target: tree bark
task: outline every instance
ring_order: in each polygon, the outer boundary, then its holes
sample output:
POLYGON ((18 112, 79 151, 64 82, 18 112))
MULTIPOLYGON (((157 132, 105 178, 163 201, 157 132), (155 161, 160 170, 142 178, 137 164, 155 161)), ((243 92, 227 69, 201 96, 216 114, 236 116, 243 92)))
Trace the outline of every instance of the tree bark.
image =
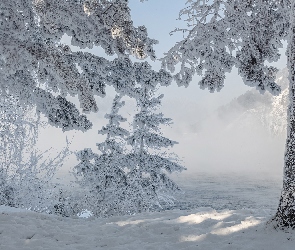
POLYGON ((295 0, 291 0, 290 22, 289 37, 288 41, 287 56, 288 60, 289 80, 289 95, 290 103, 288 109, 288 123, 286 145, 284 164, 284 168, 283 191, 282 189, 279 205, 274 220, 279 228, 284 229, 290 228, 295 229, 295 0))

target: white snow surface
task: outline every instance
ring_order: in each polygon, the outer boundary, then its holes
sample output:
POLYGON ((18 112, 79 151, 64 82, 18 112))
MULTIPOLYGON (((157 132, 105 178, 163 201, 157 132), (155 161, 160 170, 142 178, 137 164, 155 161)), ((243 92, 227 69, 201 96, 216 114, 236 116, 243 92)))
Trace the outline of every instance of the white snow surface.
POLYGON ((175 210, 160 212, 146 213, 130 216, 113 217, 106 219, 91 217, 87 219, 77 218, 66 218, 0 206, 0 250, 73 250, 114 249, 119 250, 165 249, 169 250, 190 249, 214 250, 247 249, 252 250, 256 249, 263 250, 294 249, 295 243, 295 232, 276 231, 271 224, 265 224, 271 217, 273 210, 264 209, 224 210, 217 211, 210 208, 199 208, 191 210, 175 210))

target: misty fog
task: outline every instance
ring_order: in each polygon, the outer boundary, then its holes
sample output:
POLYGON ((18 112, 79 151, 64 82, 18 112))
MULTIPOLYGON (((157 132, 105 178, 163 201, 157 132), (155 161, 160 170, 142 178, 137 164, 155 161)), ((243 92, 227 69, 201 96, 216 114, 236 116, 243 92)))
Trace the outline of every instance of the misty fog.
MULTIPOLYGON (((242 94, 234 96, 224 102, 223 93, 205 93, 197 98, 191 98, 192 94, 182 95, 186 90, 180 90, 178 95, 167 93, 168 88, 160 88, 158 93, 164 93, 163 104, 159 110, 167 117, 172 118, 174 124, 169 127, 163 127, 162 131, 164 136, 179 142, 170 152, 176 153, 187 170, 180 174, 184 176, 206 172, 211 173, 238 173, 250 175, 265 174, 278 178, 282 177, 286 132, 287 94, 287 73, 285 69, 278 76, 278 81, 284 87, 281 96, 274 97, 267 93, 262 95, 254 89, 243 90, 242 94)), ((62 148, 66 146, 66 135, 71 144, 69 148, 73 151, 91 147, 97 153, 96 143, 103 141, 105 137, 98 135, 97 130, 108 122, 104 119, 104 114, 110 111, 112 98, 110 94, 106 97, 98 99, 99 112, 87 115, 93 123, 93 129, 84 133, 76 131, 64 133, 59 129, 48 126, 40 131, 39 140, 42 144, 37 145, 43 151, 51 147, 51 158, 62 148)), ((123 126, 130 129, 133 115, 136 109, 135 101, 125 97, 126 104, 120 113, 129 120, 123 126)), ((70 178, 69 171, 77 164, 74 153, 59 171, 59 176, 66 179, 70 178)), ((110 88, 109 93, 116 94, 110 88)), ((202 93, 197 87, 198 91, 202 93)))

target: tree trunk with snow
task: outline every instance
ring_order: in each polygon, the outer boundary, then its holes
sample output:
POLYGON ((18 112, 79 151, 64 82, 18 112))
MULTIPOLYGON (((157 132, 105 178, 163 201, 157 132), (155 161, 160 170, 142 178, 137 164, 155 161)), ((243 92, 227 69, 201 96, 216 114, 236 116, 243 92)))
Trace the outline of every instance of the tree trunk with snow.
POLYGON ((290 14, 290 27, 288 44, 287 55, 288 59, 289 81, 289 94, 290 102, 288 110, 288 126, 286 144, 285 158, 284 169, 283 190, 282 191, 278 209, 274 219, 277 223, 278 227, 283 228, 291 228, 295 229, 295 1, 292 1, 292 8, 290 14))

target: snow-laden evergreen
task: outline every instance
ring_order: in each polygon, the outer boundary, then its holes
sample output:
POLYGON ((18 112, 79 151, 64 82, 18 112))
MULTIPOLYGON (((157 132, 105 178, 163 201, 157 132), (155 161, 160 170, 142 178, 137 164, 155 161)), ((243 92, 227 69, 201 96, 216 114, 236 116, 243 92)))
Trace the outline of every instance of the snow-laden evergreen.
POLYGON ((128 138, 128 142, 132 147, 132 152, 127 155, 130 167, 127 177, 127 182, 132 184, 134 190, 130 198, 136 204, 137 200, 137 207, 134 208, 136 212, 147 211, 157 207, 161 207, 161 203, 173 204, 173 199, 172 194, 180 188, 166 175, 175 172, 179 172, 185 169, 169 156, 167 149, 178 143, 163 136, 160 131, 160 125, 170 125, 171 119, 167 118, 161 113, 155 113, 156 109, 160 106, 163 95, 157 96, 156 93, 157 83, 150 80, 145 69, 139 68, 141 72, 140 77, 138 80, 139 86, 135 89, 138 111, 133 118, 133 130, 131 134, 128 138))
POLYGON ((266 62, 273 62, 278 60, 280 56, 278 49, 282 47, 282 40, 287 38, 290 18, 290 1, 280 1, 270 0, 266 1, 254 0, 247 1, 241 0, 215 0, 211 1, 195 0, 188 0, 186 8, 180 11, 180 19, 184 19, 188 24, 187 28, 174 30, 183 32, 185 38, 173 46, 162 60, 163 66, 174 72, 176 64, 180 63, 180 71, 178 67, 174 78, 178 84, 187 86, 191 81, 194 74, 204 75, 199 83, 202 89, 207 88, 212 92, 221 90, 224 85, 225 73, 230 72, 234 66, 238 68, 240 74, 247 85, 256 87, 260 91, 264 93, 266 89, 275 94, 280 93, 280 87, 274 82, 277 70, 275 67, 267 65, 266 62))
POLYGON ((161 113, 155 113, 155 111, 161 103, 162 95, 156 96, 155 92, 158 81, 152 81, 152 74, 157 74, 144 64, 138 64, 138 84, 133 93, 137 101, 138 113, 135 114, 133 121, 133 129, 130 134, 126 129, 120 127, 120 123, 127 120, 117 113, 124 103, 120 101, 121 97, 117 95, 113 101, 111 113, 105 116, 110 122, 98 132, 106 136, 105 141, 97 144, 100 154, 95 153, 89 148, 81 151, 76 155, 79 161, 78 165, 74 167, 75 171, 75 175, 81 187, 87 189, 86 198, 86 207, 96 215, 101 216, 106 216, 122 214, 131 214, 146 211, 150 211, 161 208, 161 204, 169 205, 173 203, 173 193, 179 190, 178 186, 167 175, 175 172, 179 172, 185 169, 174 160, 168 153, 167 148, 172 147, 176 142, 162 136, 160 130, 160 125, 167 125, 171 123, 171 119, 167 118, 161 113), (131 146, 131 151, 126 144, 127 141, 131 146))
MULTIPOLYGON (((34 104, 39 112, 43 113, 48 119, 50 124, 60 127, 64 130, 79 129, 84 131, 91 128, 92 124, 85 115, 81 115, 79 111, 74 104, 65 99, 68 94, 78 96, 81 108, 86 112, 98 110, 94 95, 105 95, 105 84, 114 84, 124 92, 124 87, 129 80, 128 67, 123 66, 126 57, 132 55, 141 59, 148 57, 155 59, 153 47, 156 41, 148 37, 145 26, 134 27, 128 6, 128 1, 122 0, 110 1, 86 0, 2 0, 0 6, 0 95, 9 94, 19 99, 21 105, 34 104), (70 46, 61 43, 63 35, 71 36, 71 45, 82 49, 97 46, 101 47, 107 55, 116 55, 117 58, 112 61, 102 57, 96 56, 88 52, 77 51, 73 52, 70 46), (120 77, 115 73, 121 71, 120 77)), ((129 60, 129 70, 132 65, 129 60)))
POLYGON ((128 131, 120 126, 120 123, 127 120, 118 114, 119 110, 124 104, 121 100, 120 96, 116 95, 113 101, 111 113, 105 115, 105 118, 109 120, 108 124, 98 131, 99 134, 106 135, 105 141, 97 144, 100 154, 93 153, 90 148, 78 152, 77 157, 80 162, 74 169, 78 182, 83 189, 87 190, 86 199, 86 208, 90 210, 94 215, 101 216, 106 216, 122 214, 126 214, 129 208, 124 206, 126 190, 127 186, 124 168, 125 164, 125 157, 126 149, 124 143, 124 138, 129 135, 128 131))

